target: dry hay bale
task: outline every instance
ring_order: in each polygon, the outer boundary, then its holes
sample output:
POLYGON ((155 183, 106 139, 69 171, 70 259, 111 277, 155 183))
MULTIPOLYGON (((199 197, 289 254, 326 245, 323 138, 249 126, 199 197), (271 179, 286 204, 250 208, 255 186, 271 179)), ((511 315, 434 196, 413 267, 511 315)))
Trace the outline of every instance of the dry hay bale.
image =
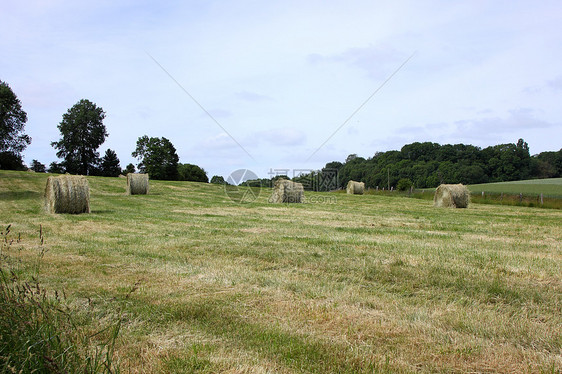
POLYGON ((347 194, 358 194, 362 195, 363 194, 365 189, 365 185, 364 182, 358 182, 350 180, 347 185, 347 194))
POLYGON ((127 189, 126 193, 129 195, 142 194, 148 194, 149 188, 149 174, 141 174, 127 173, 127 189))
POLYGON ((66 175, 56 176, 48 176, 45 192, 45 206, 48 213, 68 213, 73 214, 90 213, 90 194, 88 180, 83 176, 66 175))
POLYGON ((304 199, 304 189, 302 184, 284 179, 279 179, 274 183, 273 192, 268 202, 275 203, 302 203, 304 199))
POLYGON ((443 207, 466 208, 470 201, 470 195, 469 191, 467 187, 461 184, 442 184, 435 190, 434 201, 434 206, 439 207, 443 207))

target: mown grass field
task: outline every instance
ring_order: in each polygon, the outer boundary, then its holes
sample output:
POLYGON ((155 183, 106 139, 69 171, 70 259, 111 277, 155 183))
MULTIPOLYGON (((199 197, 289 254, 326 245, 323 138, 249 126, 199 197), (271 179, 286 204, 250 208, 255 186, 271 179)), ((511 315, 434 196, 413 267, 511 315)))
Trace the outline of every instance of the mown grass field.
POLYGON ((476 204, 461 210, 433 208, 431 201, 385 196, 306 193, 310 204, 270 205, 266 189, 254 203, 239 204, 231 201, 220 186, 201 183, 150 181, 150 195, 125 196, 125 179, 88 177, 91 191, 91 215, 47 215, 41 208, 47 174, 0 171, 0 226, 11 224, 13 243, 2 252, 2 263, 24 276, 36 274, 46 289, 64 291, 73 309, 88 308, 96 318, 85 322, 95 325, 122 322, 112 361, 120 364, 122 372, 199 373, 278 373, 515 372, 558 373, 562 368, 562 211, 556 210, 476 204), (39 244, 40 226, 45 243, 39 244))

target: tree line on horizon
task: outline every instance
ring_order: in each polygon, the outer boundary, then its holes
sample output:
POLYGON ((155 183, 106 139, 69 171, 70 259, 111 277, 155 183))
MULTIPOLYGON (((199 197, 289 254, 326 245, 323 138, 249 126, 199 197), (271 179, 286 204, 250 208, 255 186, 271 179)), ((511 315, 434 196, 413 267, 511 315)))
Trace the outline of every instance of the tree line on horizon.
MULTIPOLYGON (((115 151, 108 148, 102 158, 97 150, 109 135, 103 122, 105 115, 103 109, 87 99, 81 99, 66 112, 58 126, 61 136, 58 141, 50 143, 57 151, 56 155, 63 161, 51 163, 48 168, 37 160, 33 160, 29 169, 38 172, 63 173, 86 175, 116 177, 121 174, 134 173, 137 168, 131 163, 121 170, 120 162, 115 151)), ((180 163, 176 150, 172 143, 164 137, 149 137, 145 135, 138 138, 136 148, 131 155, 139 160, 137 167, 139 172, 149 174, 152 179, 195 181, 208 183, 209 179, 204 169, 196 165, 180 163)), ((21 106, 20 101, 7 83, 0 80, 0 169, 17 170, 28 170, 23 161, 21 154, 32 140, 24 131, 27 115, 21 106)))
POLYGON ((318 182, 326 178, 324 174, 337 175, 336 188, 344 188, 350 180, 363 181, 366 187, 384 189, 433 188, 443 183, 452 183, 473 184, 562 177, 562 150, 544 152, 531 156, 528 145, 522 138, 516 143, 501 144, 482 148, 473 145, 457 144, 441 144, 429 142, 416 142, 402 146, 400 151, 395 150, 375 153, 372 157, 364 158, 351 153, 344 162, 334 161, 328 163, 319 171, 296 177, 292 179, 310 184, 317 190, 333 189, 334 184, 323 184, 318 182))
MULTIPOLYGON (((320 170, 294 177, 294 181, 301 182, 309 189, 321 191, 344 188, 350 180, 363 181, 367 188, 432 188, 444 183, 475 184, 529 179, 562 177, 562 150, 545 152, 531 156, 528 145, 522 138, 516 143, 501 144, 484 148, 462 144, 441 144, 429 142, 405 144, 399 151, 376 152, 372 157, 364 158, 354 154, 349 155, 344 162, 336 161, 329 162, 320 170)), ((64 173, 115 177, 121 174, 133 173, 137 170, 132 163, 122 170, 116 152, 108 148, 102 158, 97 151, 108 135, 104 123, 105 113, 102 108, 83 98, 66 112, 58 126, 62 138, 50 144, 57 150, 57 156, 63 161, 51 163, 48 168, 37 160, 32 161, 29 169, 39 172, 64 173)), ((152 179, 210 182, 204 169, 196 165, 179 163, 179 158, 172 142, 164 137, 149 137, 146 135, 139 137, 132 155, 139 160, 137 167, 139 172, 149 174, 152 179)), ((0 169, 27 170, 20 153, 31 143, 31 138, 23 132, 28 116, 21 107, 21 103, 8 84, 0 80, 0 169)), ((243 183, 252 186, 271 186, 276 179, 288 176, 276 176, 243 183)), ((210 183, 225 184, 223 176, 213 176, 210 183)))

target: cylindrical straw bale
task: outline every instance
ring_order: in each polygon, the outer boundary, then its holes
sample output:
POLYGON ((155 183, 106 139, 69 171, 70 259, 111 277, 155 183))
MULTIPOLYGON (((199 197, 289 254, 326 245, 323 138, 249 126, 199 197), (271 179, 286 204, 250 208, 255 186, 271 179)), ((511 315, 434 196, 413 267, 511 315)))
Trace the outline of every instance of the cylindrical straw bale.
POLYGON ((148 194, 149 188, 149 174, 141 174, 127 173, 127 195, 144 194, 148 194))
POLYGON ((365 189, 365 185, 364 182, 358 182, 350 180, 347 185, 347 194, 363 194, 365 189))
POLYGON ((304 199, 304 188, 302 184, 284 179, 278 179, 274 184, 272 195, 269 200, 269 202, 274 203, 302 203, 304 199))
POLYGON ((73 214, 90 213, 90 197, 89 184, 85 176, 64 175, 55 177, 53 176, 48 177, 45 192, 45 206, 48 213, 68 213, 73 214))
POLYGON ((434 206, 439 207, 467 208, 470 201, 470 193, 467 187, 461 184, 443 184, 436 188, 434 199, 434 206))

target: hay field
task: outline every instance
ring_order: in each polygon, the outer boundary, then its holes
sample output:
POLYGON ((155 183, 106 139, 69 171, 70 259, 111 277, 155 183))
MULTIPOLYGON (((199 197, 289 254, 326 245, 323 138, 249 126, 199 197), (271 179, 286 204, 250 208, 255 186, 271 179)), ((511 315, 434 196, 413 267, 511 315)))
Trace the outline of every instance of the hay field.
POLYGON ((120 363, 122 372, 192 373, 287 373, 532 372, 558 373, 562 368, 562 211, 508 206, 471 204, 468 209, 433 208, 432 201, 371 195, 359 199, 343 194, 304 194, 317 203, 268 205, 269 191, 263 191, 256 202, 242 205, 231 202, 220 186, 200 183, 152 181, 150 195, 125 196, 125 180, 116 178, 89 177, 91 215, 45 215, 41 199, 47 178, 46 174, 0 171, 0 227, 10 225, 15 241, 0 257, 24 276, 38 272, 40 280, 48 289, 64 290, 72 307, 93 309, 99 321, 122 320, 114 361, 120 363), (38 259, 40 224, 44 235, 42 259, 38 259))

